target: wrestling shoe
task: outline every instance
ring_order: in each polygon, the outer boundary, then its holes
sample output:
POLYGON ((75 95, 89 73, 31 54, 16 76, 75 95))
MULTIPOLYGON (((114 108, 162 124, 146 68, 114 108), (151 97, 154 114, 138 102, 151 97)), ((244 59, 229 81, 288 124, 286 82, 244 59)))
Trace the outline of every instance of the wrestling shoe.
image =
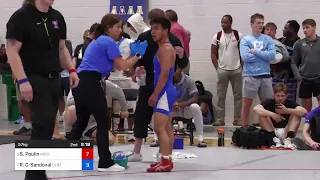
POLYGON ((152 167, 148 168, 147 171, 148 172, 152 173, 152 172, 154 173, 159 172, 157 173, 162 172, 171 172, 173 168, 173 163, 171 158, 170 156, 168 157, 162 157, 161 162, 158 163, 152 167))

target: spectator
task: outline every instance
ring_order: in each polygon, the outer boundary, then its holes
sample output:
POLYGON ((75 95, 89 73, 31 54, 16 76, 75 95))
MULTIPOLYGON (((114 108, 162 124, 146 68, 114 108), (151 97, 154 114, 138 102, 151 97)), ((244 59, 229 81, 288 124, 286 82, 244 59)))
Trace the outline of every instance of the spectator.
POLYGON ((80 64, 82 60, 83 55, 82 50, 82 48, 83 44, 87 43, 87 42, 92 40, 87 36, 89 36, 90 30, 86 30, 83 35, 83 43, 78 45, 77 45, 74 51, 73 57, 76 59, 76 63, 78 63, 76 65, 77 69, 80 64))
POLYGON ((298 81, 299 93, 299 97, 303 100, 303 104, 309 113, 312 108, 312 96, 317 98, 317 99, 320 106, 320 64, 318 59, 320 58, 319 54, 320 48, 320 44, 317 42, 320 41, 320 37, 316 35, 316 22, 312 19, 305 19, 302 23, 304 33, 306 37, 300 40, 298 40, 294 46, 294 49, 292 59, 292 69, 295 77, 298 81))
POLYGON ((217 88, 218 104, 217 102, 218 110, 216 122, 213 123, 213 126, 225 126, 225 105, 226 97, 228 86, 230 81, 232 87, 234 99, 234 118, 233 125, 237 126, 241 126, 241 117, 242 95, 242 69, 240 56, 239 51, 239 43, 243 36, 243 34, 232 28, 233 18, 229 15, 224 15, 221 20, 221 24, 223 31, 218 32, 213 38, 211 48, 211 59, 214 66, 217 72, 218 81, 217 84, 217 88))
POLYGON ((175 73, 174 74, 174 82, 177 92, 177 99, 173 109, 174 110, 173 115, 173 117, 192 118, 194 119, 195 126, 197 135, 198 135, 198 147, 207 147, 207 143, 203 141, 203 122, 202 113, 199 105, 198 104, 198 99, 199 93, 194 80, 192 79, 187 75, 182 72, 182 69, 178 68, 177 68, 175 73))
POLYGON ((294 138, 300 125, 301 117, 304 117, 307 113, 306 109, 300 106, 294 101, 287 99, 288 92, 288 88, 285 84, 281 83, 277 83, 273 88, 274 92, 274 99, 265 100, 260 104, 256 105, 253 110, 259 117, 259 121, 261 128, 265 130, 270 133, 270 134, 273 139, 274 143, 276 143, 276 147, 282 147, 282 142, 285 148, 294 148, 290 139, 294 138))
MULTIPOLYGON (((178 23, 178 16, 176 12, 174 10, 170 9, 165 11, 166 16, 171 22, 171 27, 170 32, 176 36, 180 41, 182 45, 188 59, 189 59, 190 55, 190 48, 189 46, 191 38, 191 34, 190 31, 186 30, 182 25, 178 23)), ((189 74, 190 68, 190 62, 189 62, 187 67, 182 71, 186 73, 187 74, 189 74)))
POLYGON ((272 80, 270 72, 270 61, 275 59, 275 45, 272 39, 268 36, 261 34, 263 28, 264 22, 264 16, 257 13, 251 16, 251 20, 252 35, 248 35, 243 38, 240 43, 240 51, 242 60, 244 63, 243 77, 244 75, 243 84, 243 88, 242 95, 243 99, 242 110, 242 125, 249 125, 249 118, 250 108, 252 104, 253 98, 254 100, 258 94, 261 102, 267 99, 271 99, 273 96, 272 84, 272 80))

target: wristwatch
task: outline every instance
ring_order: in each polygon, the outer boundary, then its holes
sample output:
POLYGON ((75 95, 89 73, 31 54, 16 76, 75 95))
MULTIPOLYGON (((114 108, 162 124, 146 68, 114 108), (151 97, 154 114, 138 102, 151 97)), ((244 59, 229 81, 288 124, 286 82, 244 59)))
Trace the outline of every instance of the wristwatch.
POLYGON ((134 55, 140 59, 142 58, 141 54, 140 53, 136 53, 136 55, 134 55))

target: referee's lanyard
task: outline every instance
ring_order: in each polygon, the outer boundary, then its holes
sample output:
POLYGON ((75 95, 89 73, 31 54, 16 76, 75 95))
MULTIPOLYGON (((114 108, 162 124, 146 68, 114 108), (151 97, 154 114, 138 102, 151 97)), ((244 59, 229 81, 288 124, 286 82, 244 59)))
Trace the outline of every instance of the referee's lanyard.
POLYGON ((46 23, 48 18, 44 18, 46 19, 42 18, 43 23, 45 28, 49 43, 51 49, 52 47, 50 36, 49 31, 47 27, 47 24, 46 23))

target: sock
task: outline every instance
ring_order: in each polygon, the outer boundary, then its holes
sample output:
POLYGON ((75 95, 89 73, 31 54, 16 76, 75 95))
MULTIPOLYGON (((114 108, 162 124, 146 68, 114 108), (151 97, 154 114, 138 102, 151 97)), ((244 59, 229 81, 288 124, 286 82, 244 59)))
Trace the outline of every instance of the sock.
POLYGON ((294 132, 293 131, 289 131, 287 134, 287 138, 294 138, 294 132))
POLYGON ((198 141, 201 142, 203 141, 203 136, 201 135, 198 136, 198 141))
POLYGON ((30 122, 24 122, 23 126, 28 129, 31 129, 32 126, 30 122))

